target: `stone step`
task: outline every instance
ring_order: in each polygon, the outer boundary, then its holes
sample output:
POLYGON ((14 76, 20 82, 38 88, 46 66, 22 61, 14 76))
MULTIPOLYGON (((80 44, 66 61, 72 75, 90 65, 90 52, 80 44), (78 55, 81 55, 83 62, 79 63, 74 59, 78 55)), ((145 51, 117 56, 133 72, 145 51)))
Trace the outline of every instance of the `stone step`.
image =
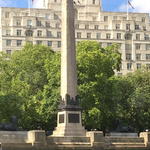
POLYGON ((111 145, 107 146, 106 144, 106 149, 120 149, 118 150, 125 149, 131 149, 129 150, 136 149, 137 150, 142 149, 146 149, 145 144, 137 143, 111 143, 111 145))
POLYGON ((59 143, 61 142, 57 142, 54 144, 65 145, 63 144, 68 145, 91 145, 91 143, 87 143, 79 142, 63 142, 59 143))
POLYGON ((129 138, 124 137, 120 138, 109 137, 108 139, 108 137, 104 139, 106 140, 104 141, 112 143, 113 142, 117 142, 115 143, 119 142, 130 143, 144 143, 144 138, 138 138, 140 137, 135 138, 131 138, 127 137, 129 138))
POLYGON ((57 143, 53 144, 50 146, 53 147, 54 145, 54 148, 56 144, 57 144, 58 149, 59 148, 63 147, 62 148, 66 147, 64 148, 73 148, 71 147, 76 148, 81 148, 83 150, 83 149, 87 149, 88 147, 88 150, 91 150, 92 148, 91 143, 86 143, 80 142, 82 143, 76 142, 70 142, 72 143, 66 142, 62 142, 64 143, 57 143))
POLYGON ((47 142, 50 143, 65 143, 63 142, 72 143, 90 143, 90 137, 74 137, 68 136, 64 138, 65 137, 56 137, 51 136, 47 137, 47 142))
POLYGON ((145 147, 119 147, 109 146, 111 147, 106 147, 105 150, 115 150, 113 149, 118 150, 149 150, 145 147))
POLYGON ((131 147, 129 146, 138 147, 145 147, 145 144, 143 143, 117 143, 113 142, 115 143, 111 143, 111 146, 118 146, 116 147, 120 146, 124 146, 129 147, 127 146, 131 147))

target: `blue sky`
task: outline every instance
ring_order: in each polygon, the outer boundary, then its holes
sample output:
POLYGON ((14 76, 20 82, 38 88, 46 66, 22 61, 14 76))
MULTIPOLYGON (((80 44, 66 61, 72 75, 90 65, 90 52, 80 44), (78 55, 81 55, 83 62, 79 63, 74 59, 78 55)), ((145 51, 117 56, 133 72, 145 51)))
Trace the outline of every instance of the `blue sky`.
MULTIPOLYGON (((103 10, 110 11, 117 11, 120 5, 123 4, 123 1, 125 2, 126 0, 104 0, 102 1, 103 9, 103 10)), ((21 7, 25 8, 23 7, 28 7, 28 0, 0 0, 0 6, 3 7, 21 7)))
POLYGON ((108 11, 120 11, 120 9, 119 9, 121 5, 126 4, 126 0, 103 0, 102 2, 103 10, 108 11))
MULTIPOLYGON (((126 8, 127 0, 102 0, 102 4, 104 12, 105 11, 126 11, 126 8)), ((136 8, 134 10, 129 7, 130 8, 129 11, 140 12, 145 12, 150 13, 150 0, 130 0, 131 4, 136 8)), ((28 0, 0 0, 0 7, 16 7, 27 8, 28 6, 28 0)), ((38 3, 40 3, 38 2, 43 0, 33 0, 38 3)))

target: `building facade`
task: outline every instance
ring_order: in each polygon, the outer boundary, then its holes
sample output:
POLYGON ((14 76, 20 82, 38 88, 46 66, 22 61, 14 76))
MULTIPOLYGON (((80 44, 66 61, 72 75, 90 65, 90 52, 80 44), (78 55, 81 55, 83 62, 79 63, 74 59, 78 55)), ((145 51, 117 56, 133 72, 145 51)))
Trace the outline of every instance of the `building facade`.
MULTIPOLYGON (((75 0, 76 18, 75 22, 76 34, 76 41, 89 40, 99 41, 103 48, 104 47, 109 46, 114 43, 119 43, 119 50, 122 56, 122 62, 121 71, 117 74, 119 75, 134 71, 144 66, 150 69, 150 19, 149 14, 145 13, 128 13, 130 14, 119 12, 108 12, 102 11, 101 4, 100 0, 75 0)), ((34 44, 41 44, 46 45, 52 47, 53 50, 57 51, 61 49, 61 0, 45 0, 45 9, 41 9, 9 8, 0 8, 0 50, 10 54, 15 50, 20 50, 27 41, 34 44)))

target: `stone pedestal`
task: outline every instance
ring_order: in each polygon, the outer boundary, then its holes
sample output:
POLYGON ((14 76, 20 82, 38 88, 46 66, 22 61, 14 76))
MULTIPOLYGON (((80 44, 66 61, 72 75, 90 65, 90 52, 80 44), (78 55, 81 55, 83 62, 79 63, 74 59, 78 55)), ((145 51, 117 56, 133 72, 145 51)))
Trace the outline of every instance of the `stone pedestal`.
POLYGON ((150 147, 150 132, 141 132, 140 135, 140 137, 144 138, 144 142, 146 147, 150 147))
POLYGON ((58 112, 57 121, 57 125, 56 129, 53 133, 53 136, 86 136, 86 131, 82 125, 81 116, 81 112, 79 111, 61 111, 63 112, 58 112))
POLYGON ((32 143, 32 145, 39 144, 46 144, 46 135, 44 130, 33 130, 28 132, 28 136, 27 143, 32 143))
POLYGON ((87 132, 87 137, 90 137, 91 145, 94 149, 97 149, 95 150, 102 148, 100 149, 104 149, 105 145, 105 143, 104 136, 102 131, 89 131, 91 132, 87 132))

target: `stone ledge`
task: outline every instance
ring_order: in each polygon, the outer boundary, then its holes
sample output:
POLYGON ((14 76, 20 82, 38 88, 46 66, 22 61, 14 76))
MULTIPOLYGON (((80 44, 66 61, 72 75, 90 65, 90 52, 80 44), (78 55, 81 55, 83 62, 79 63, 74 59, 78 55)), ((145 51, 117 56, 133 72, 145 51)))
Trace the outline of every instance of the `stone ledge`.
POLYGON ((138 134, 136 133, 121 133, 115 132, 111 132, 109 135, 109 136, 114 137, 138 137, 138 134))

